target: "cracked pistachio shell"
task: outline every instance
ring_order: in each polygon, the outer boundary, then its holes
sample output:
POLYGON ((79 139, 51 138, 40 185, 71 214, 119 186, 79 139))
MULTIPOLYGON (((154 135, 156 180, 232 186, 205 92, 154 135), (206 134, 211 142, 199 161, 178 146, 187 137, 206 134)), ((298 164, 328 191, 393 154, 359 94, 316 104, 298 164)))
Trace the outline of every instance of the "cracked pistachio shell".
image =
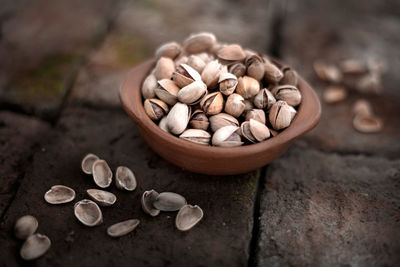
POLYGON ((75 204, 74 207, 74 213, 77 219, 83 224, 87 226, 92 227, 100 224, 103 222, 103 218, 102 213, 98 205, 93 201, 87 199, 83 199, 75 204))
POLYGON ((155 96, 155 90, 158 86, 157 80, 155 76, 156 75, 150 74, 145 79, 142 85, 142 90, 141 90, 143 98, 145 99, 154 98, 155 96))
POLYGON ((185 231, 189 230, 195 226, 203 217, 203 212, 201 208, 199 206, 195 205, 196 206, 188 205, 184 205, 179 211, 176 217, 175 224, 178 230, 183 231, 185 231))
POLYGON ((335 66, 333 65, 327 64, 321 61, 314 61, 313 66, 314 70, 319 78, 325 81, 327 81, 333 83, 337 83, 341 82, 342 78, 342 74, 339 69, 335 66))
POLYGON ((185 50, 188 54, 194 54, 203 52, 208 51, 214 46, 216 42, 216 38, 214 34, 207 32, 201 32, 199 33, 191 34, 188 38, 184 40, 183 45, 183 46, 185 50))
POLYGON ((254 97, 260 90, 260 84, 257 80, 253 78, 248 76, 243 76, 245 77, 241 77, 238 79, 238 83, 236 89, 236 93, 240 94, 243 98, 248 99, 254 97))
POLYGON ((260 109, 254 109, 247 111, 245 116, 245 120, 248 121, 251 119, 258 121, 263 124, 266 124, 266 118, 264 110, 260 109))
POLYGON ((168 42, 158 47, 155 53, 156 58, 158 59, 162 57, 166 57, 169 58, 174 59, 181 53, 182 49, 181 45, 176 42, 168 42))
POLYGON ((190 66, 186 64, 180 64, 172 75, 172 79, 176 84, 178 87, 182 88, 194 82, 195 81, 201 81, 201 76, 195 69, 190 66))
POLYGON ((134 173, 127 167, 123 166, 119 166, 116 170, 115 175, 115 183, 117 188, 129 191, 132 191, 136 189, 137 183, 134 173))
POLYGON ((38 222, 36 218, 30 215, 26 215, 21 217, 16 221, 14 228, 14 233, 17 238, 23 240, 27 238, 31 235, 34 234, 38 227, 38 222))
POLYGON ((225 126, 220 128, 216 131, 212 137, 212 143, 214 146, 229 147, 239 146, 243 144, 240 135, 235 132, 239 129, 239 127, 230 125, 231 126, 225 126))
POLYGON ((49 238, 45 235, 43 235, 38 233, 36 234, 30 235, 23 244, 20 251, 20 255, 23 260, 33 260, 38 258, 45 254, 51 246, 51 242, 49 238))
POLYGON ((269 112, 269 120, 272 126, 275 130, 280 130, 285 128, 289 126, 291 123, 293 119, 296 114, 296 110, 291 106, 290 106, 284 101, 279 100, 272 106, 269 112))
POLYGON ((381 78, 381 74, 379 73, 368 73, 360 78, 356 83, 355 85, 355 89, 359 91, 361 93, 370 94, 370 93, 374 94, 378 94, 382 93, 383 88, 381 78))
POLYGON ((383 123, 382 119, 372 114, 368 115, 360 114, 356 114, 353 120, 353 127, 358 131, 362 133, 373 133, 380 132, 383 128, 383 123))
POLYGON ((195 129, 207 130, 209 125, 209 120, 208 118, 202 110, 198 110, 194 111, 189 122, 190 126, 195 129))
POLYGON ((168 79, 170 79, 175 69, 175 65, 174 61, 170 58, 164 57, 162 57, 157 61, 155 69, 154 74, 157 80, 168 79))
POLYGON ((211 138, 211 136, 207 131, 199 129, 187 129, 179 136, 180 138, 199 144, 204 145, 208 145, 211 138))
POLYGON ((217 114, 221 112, 224 106, 224 100, 222 94, 219 92, 215 92, 209 94, 204 97, 200 103, 200 105, 205 114, 209 115, 213 115, 217 114))
POLYGON ((82 171, 86 174, 92 174, 92 167, 94 162, 100 158, 98 156, 91 153, 88 153, 83 159, 81 163, 81 167, 82 171))
POLYGON ((177 101, 177 95, 179 91, 179 87, 172 80, 168 79, 163 79, 159 81, 158 82, 158 86, 154 91, 158 98, 164 102, 170 105, 174 105, 177 101))
POLYGON ((215 132, 219 129, 226 126, 234 126, 238 127, 240 125, 239 124, 238 120, 234 117, 228 114, 224 113, 220 113, 216 115, 210 117, 209 120, 211 126, 211 130, 214 132, 215 132))
POLYGON ((153 120, 158 120, 168 113, 168 108, 167 104, 162 101, 158 99, 146 99, 144 103, 144 108, 147 115, 153 120))
POLYGON ((242 125, 247 124, 248 125, 248 129, 246 129, 244 133, 242 127, 242 133, 244 137, 253 142, 260 142, 265 140, 270 137, 270 132, 267 126, 254 119, 250 119, 250 120, 243 123, 242 125), (251 136, 250 140, 246 134, 245 136, 245 132, 246 132, 247 135, 250 130, 251 136), (254 141, 251 140, 252 138, 254 141))
POLYGON ((111 185, 113 174, 110 168, 105 160, 96 160, 93 164, 92 169, 92 173, 94 181, 96 185, 102 188, 105 188, 111 185))
POLYGON ((164 116, 160 121, 158 125, 163 131, 168 132, 169 132, 168 128, 167 127, 167 116, 164 116))
POLYGON ((229 72, 236 76, 237 77, 241 77, 245 75, 246 73, 246 66, 242 63, 237 63, 229 66, 229 72))
POLYGON ((373 113, 372 107, 370 103, 366 100, 364 99, 360 99, 355 102, 353 106, 353 110, 354 114, 363 115, 372 115, 373 113))
POLYGON ((264 69, 265 71, 264 76, 264 80, 265 80, 269 83, 270 83, 274 84, 279 82, 283 77, 284 76, 281 70, 274 64, 268 60, 267 59, 266 61, 264 57, 265 62, 264 65, 264 69))
POLYGON ((260 109, 266 108, 269 109, 276 101, 275 97, 273 95, 268 89, 264 88, 265 89, 260 90, 258 94, 255 96, 254 101, 253 100, 255 106, 260 109))
POLYGON ((148 214, 154 217, 155 216, 157 216, 160 212, 160 210, 155 208, 153 205, 154 202, 157 198, 159 194, 159 193, 154 190, 150 190, 144 192, 141 198, 141 203, 143 211, 148 214))
POLYGON ((131 232, 140 224, 140 220, 136 219, 132 219, 124 221, 112 225, 107 228, 107 234, 112 237, 120 237, 125 235, 131 232))
POLYGON ((218 81, 219 85, 219 91, 225 95, 230 95, 235 91, 238 81, 236 76, 231 73, 224 73, 222 74, 221 74, 218 81))
POLYGON ((207 86, 201 81, 194 81, 180 90, 177 95, 179 101, 186 104, 193 105, 199 103, 203 97, 207 94, 207 86))
POLYGON ((237 44, 230 44, 232 45, 228 45, 220 49, 217 54, 218 58, 225 61, 241 61, 245 59, 246 55, 241 46, 237 44))
POLYGON ((191 111, 189 106, 185 104, 178 102, 171 109, 167 116, 167 127, 170 133, 177 135, 182 133, 186 128, 188 124, 190 116, 191 111))
POLYGON ((358 75, 363 74, 367 72, 367 68, 366 64, 361 61, 357 59, 349 59, 342 61, 340 64, 340 68, 342 73, 348 75, 358 75))
POLYGON ((344 100, 347 96, 347 91, 345 87, 341 86, 333 85, 334 86, 329 86, 324 90, 323 94, 323 98, 326 103, 331 104, 340 102, 344 100))
POLYGON ((297 86, 298 84, 298 76, 297 72, 289 67, 286 67, 282 69, 282 71, 284 76, 283 77, 280 81, 279 84, 284 85, 288 85, 297 86))
POLYGON ((299 105, 301 103, 302 97, 300 92, 295 86, 287 85, 282 85, 276 87, 272 89, 272 93, 275 97, 278 100, 282 100, 286 102, 289 105, 294 107, 299 105))
POLYGON ((113 193, 102 190, 94 189, 88 189, 87 192, 90 198, 91 198, 100 205, 103 206, 109 206, 113 205, 116 201, 117 199, 115 195, 113 193))
POLYGON ((206 62, 200 56, 196 55, 193 55, 189 56, 187 64, 197 71, 197 72, 201 73, 206 65, 206 62))
POLYGON ((227 71, 227 67, 219 63, 218 60, 213 60, 208 63, 201 74, 201 78, 203 81, 207 86, 209 88, 213 89, 217 87, 219 78, 222 73, 226 73, 227 71))
POLYGON ((228 97, 226 102, 224 111, 228 114, 232 115, 232 116, 237 118, 238 117, 242 114, 245 108, 244 98, 240 95, 235 93, 233 94, 232 94, 228 97))
POLYGON ((177 57, 174 62, 175 62, 175 66, 180 66, 182 64, 186 64, 188 61, 188 56, 184 55, 181 55, 177 57))
POLYGON ((259 81, 264 77, 265 70, 264 68, 264 64, 263 59, 259 56, 254 54, 246 58, 247 74, 249 76, 259 81))
POLYGON ((254 107, 253 101, 249 100, 250 99, 246 99, 244 100, 245 106, 245 107, 244 111, 246 112, 255 108, 254 107))
POLYGON ((75 198, 75 192, 72 188, 62 185, 55 185, 51 187, 51 189, 46 192, 44 196, 45 201, 51 204, 62 204, 70 202, 75 198))
POLYGON ((182 196, 176 193, 170 192, 163 192, 158 195, 156 199, 153 203, 153 206, 157 209, 163 211, 176 211, 183 207, 187 203, 185 198, 182 196))
POLYGON ((202 59, 205 63, 206 64, 207 64, 211 61, 215 59, 213 55, 206 52, 201 52, 203 53, 199 53, 194 56, 197 56, 202 59))

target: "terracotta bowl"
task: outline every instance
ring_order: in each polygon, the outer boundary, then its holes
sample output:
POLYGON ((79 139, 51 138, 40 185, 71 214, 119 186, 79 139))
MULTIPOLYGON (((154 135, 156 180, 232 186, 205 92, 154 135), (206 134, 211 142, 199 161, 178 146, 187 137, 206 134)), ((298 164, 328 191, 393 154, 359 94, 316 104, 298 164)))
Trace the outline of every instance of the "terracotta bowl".
POLYGON ((283 154, 292 142, 295 139, 309 131, 316 126, 319 121, 321 114, 321 108, 319 100, 312 88, 301 78, 299 80, 299 90, 301 91, 303 99, 295 119, 289 127, 276 136, 260 143, 235 147, 223 147, 205 146, 197 144, 181 139, 161 130, 146 114, 142 103, 141 88, 141 84, 154 65, 155 60, 148 60, 131 70, 127 76, 120 89, 120 96, 122 104, 126 112, 131 116, 138 126, 142 136, 149 146, 158 154, 166 160, 173 164, 194 172, 212 175, 230 175, 244 173, 254 170, 269 163, 283 154))

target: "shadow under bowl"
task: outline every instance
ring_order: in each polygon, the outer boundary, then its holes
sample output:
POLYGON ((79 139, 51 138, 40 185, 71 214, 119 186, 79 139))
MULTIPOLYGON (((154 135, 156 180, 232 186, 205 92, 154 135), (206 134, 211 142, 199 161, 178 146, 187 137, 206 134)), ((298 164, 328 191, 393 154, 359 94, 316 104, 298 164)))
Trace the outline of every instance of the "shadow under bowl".
POLYGON ((141 92, 141 87, 142 83, 155 64, 155 60, 151 59, 137 66, 130 71, 120 89, 120 98, 125 111, 131 116, 138 126, 142 136, 152 150, 171 163, 193 172, 211 175, 231 175, 245 173, 261 167, 269 163, 283 154, 294 140, 309 131, 316 126, 320 119, 321 113, 321 106, 318 97, 312 88, 300 77, 298 87, 302 94, 302 102, 298 108, 297 114, 291 125, 276 136, 259 143, 235 147, 220 147, 199 145, 179 138, 160 129, 157 124, 150 119, 145 112, 141 92))

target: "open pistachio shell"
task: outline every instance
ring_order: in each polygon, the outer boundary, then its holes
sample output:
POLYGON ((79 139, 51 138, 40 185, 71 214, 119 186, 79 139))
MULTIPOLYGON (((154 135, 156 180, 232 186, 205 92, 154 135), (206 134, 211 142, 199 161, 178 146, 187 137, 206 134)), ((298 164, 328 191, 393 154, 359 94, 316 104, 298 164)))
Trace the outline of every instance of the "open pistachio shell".
POLYGON ((110 168, 105 160, 98 160, 96 161, 95 161, 92 167, 92 172, 94 180, 94 181, 99 187, 104 188, 108 187, 111 183, 113 174, 110 168))
POLYGON ((190 84, 195 81, 201 81, 201 76, 195 69, 190 66, 186 64, 183 63, 179 65, 178 66, 172 76, 172 79, 178 87, 182 88, 190 84))
POLYGON ((183 45, 184 48, 187 53, 192 54, 199 53, 210 50, 214 45, 216 42, 216 38, 214 34, 207 32, 201 32, 199 33, 191 34, 188 38, 184 40, 183 45))
POLYGON ((182 231, 186 231, 191 229, 192 228, 202 219, 204 214, 202 210, 199 206, 195 205, 196 206, 188 205, 184 205, 179 211, 176 217, 175 223, 178 230, 182 231))
POLYGON ((248 99, 254 97, 260 90, 260 83, 255 79, 251 77, 247 76, 243 76, 238 79, 238 83, 236 89, 236 93, 241 95, 243 98, 248 99))
POLYGON ((168 113, 168 108, 167 104, 162 101, 158 99, 156 99, 152 98, 154 99, 146 99, 144 103, 144 108, 146 113, 151 119, 156 121, 157 120, 161 119, 162 117, 168 113))
POLYGON ((27 239, 22 246, 20 251, 20 255, 22 259, 27 260, 33 260, 38 258, 47 252, 47 251, 51 246, 51 242, 49 238, 45 235, 43 235, 38 233, 30 236, 27 239))
POLYGON ((356 114, 356 115, 353 120, 353 125, 356 130, 362 133, 373 133, 380 132, 383 128, 383 121, 378 117, 374 115, 370 114, 371 115, 356 114))
POLYGON ((254 119, 250 119, 249 121, 250 127, 251 132, 255 139, 259 142, 260 142, 270 137, 270 132, 267 126, 254 119))
POLYGON ((75 192, 72 188, 62 185, 56 185, 52 186, 50 190, 49 190, 45 193, 44 198, 48 203, 53 204, 62 204, 70 202, 75 199, 75 192))
POLYGON ((240 135, 235 132, 239 129, 239 127, 230 125, 231 126, 225 126, 218 129, 214 134, 212 138, 212 143, 214 146, 229 147, 239 146, 243 144, 240 135))
POLYGON ((280 100, 275 103, 272 106, 269 112, 269 120, 272 126, 275 130, 280 130, 285 128, 289 126, 291 123, 293 119, 296 114, 296 110, 291 106, 286 103, 285 101, 280 100))
POLYGON ((232 45, 228 45, 219 50, 217 54, 219 58, 225 61, 241 61, 245 59, 246 55, 243 50, 241 46, 237 44, 230 44, 232 45))
POLYGON ((119 166, 116 171, 115 178, 115 182, 116 186, 118 189, 122 189, 130 191, 132 191, 136 189, 137 183, 134 173, 127 167, 123 166, 119 166))
POLYGON ((103 219, 102 213, 98 205, 93 201, 86 199, 84 199, 74 204, 74 213, 77 219, 83 224, 87 226, 92 227, 98 225, 102 223, 103 219))
POLYGON ((195 110, 192 115, 189 122, 190 126, 195 129, 207 130, 209 125, 209 120, 208 118, 203 111, 198 109, 199 110, 195 110))
POLYGON ((84 173, 88 174, 92 174, 92 167, 94 162, 99 159, 99 157, 91 153, 88 153, 83 159, 81 163, 81 168, 84 173))
POLYGON ((113 205, 116 201, 117 198, 116 197, 113 193, 102 190, 94 189, 88 189, 87 192, 90 197, 100 205, 103 206, 109 206, 113 205))
POLYGON ((158 81, 158 85, 159 85, 154 91, 158 98, 166 103, 170 105, 174 105, 177 101, 177 95, 179 91, 179 87, 172 80, 168 79, 163 79, 158 81))
POLYGON ((133 231, 140 223, 141 222, 137 219, 132 219, 124 221, 114 224, 107 228, 107 234, 112 237, 120 237, 125 235, 133 231))
POLYGON ((272 93, 275 97, 278 100, 282 100, 286 102, 289 105, 294 107, 299 105, 300 104, 302 99, 300 91, 294 86, 290 85, 282 85, 276 87, 272 89, 272 93))
POLYGON ((142 208, 144 212, 154 217, 155 216, 157 216, 160 212, 160 210, 155 208, 153 205, 153 204, 159 195, 155 190, 150 190, 144 192, 141 199, 142 208))
POLYGON ((241 95, 234 93, 228 96, 225 106, 224 111, 229 114, 236 118, 240 116, 243 112, 245 108, 244 98, 241 95))
POLYGON ((200 105, 205 114, 209 115, 213 115, 217 114, 221 112, 224 106, 224 100, 223 95, 219 92, 213 92, 203 97, 202 101, 201 99, 200 105))
POLYGON ((161 192, 157 197, 153 204, 154 207, 162 211, 177 211, 187 203, 185 198, 182 196, 176 193, 170 192, 161 192))
POLYGON ((178 100, 183 103, 191 105, 198 104, 207 93, 207 86, 201 81, 195 81, 190 84, 182 88, 177 94, 178 100))
POLYGON ((38 227, 38 222, 36 218, 30 215, 26 215, 21 217, 16 221, 14 228, 14 230, 15 236, 19 239, 26 239, 36 231, 38 227))
POLYGON ((214 133, 215 132, 220 128, 224 127, 225 126, 239 126, 239 124, 238 120, 234 117, 228 114, 224 113, 219 113, 219 114, 212 116, 209 118, 211 129, 214 133))
POLYGON ((257 120, 263 124, 267 123, 266 122, 266 118, 264 110, 260 109, 253 109, 248 111, 247 111, 245 116, 245 120, 248 121, 251 119, 257 120))
POLYGON ((204 145, 208 145, 211 138, 211 135, 206 131, 199 129, 187 129, 179 136, 182 140, 183 139, 199 144, 204 145))

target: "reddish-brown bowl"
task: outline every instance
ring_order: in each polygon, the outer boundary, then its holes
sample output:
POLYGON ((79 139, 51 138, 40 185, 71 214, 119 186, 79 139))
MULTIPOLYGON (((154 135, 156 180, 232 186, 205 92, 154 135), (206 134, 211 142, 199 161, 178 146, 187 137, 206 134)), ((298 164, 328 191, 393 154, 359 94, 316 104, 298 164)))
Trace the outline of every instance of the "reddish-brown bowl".
POLYGON ((160 129, 146 114, 142 103, 141 88, 141 84, 156 62, 152 59, 145 62, 132 69, 127 76, 120 89, 120 96, 122 104, 125 110, 133 119, 139 127, 140 133, 149 146, 158 154, 166 160, 173 164, 194 172, 212 175, 228 175, 245 173, 263 166, 280 156, 285 152, 293 140, 309 131, 316 126, 319 121, 321 114, 321 108, 319 100, 312 88, 300 77, 298 87, 302 94, 302 102, 298 108, 298 112, 294 120, 290 126, 276 136, 260 143, 235 147, 223 147, 205 146, 186 141, 172 135, 160 129))

